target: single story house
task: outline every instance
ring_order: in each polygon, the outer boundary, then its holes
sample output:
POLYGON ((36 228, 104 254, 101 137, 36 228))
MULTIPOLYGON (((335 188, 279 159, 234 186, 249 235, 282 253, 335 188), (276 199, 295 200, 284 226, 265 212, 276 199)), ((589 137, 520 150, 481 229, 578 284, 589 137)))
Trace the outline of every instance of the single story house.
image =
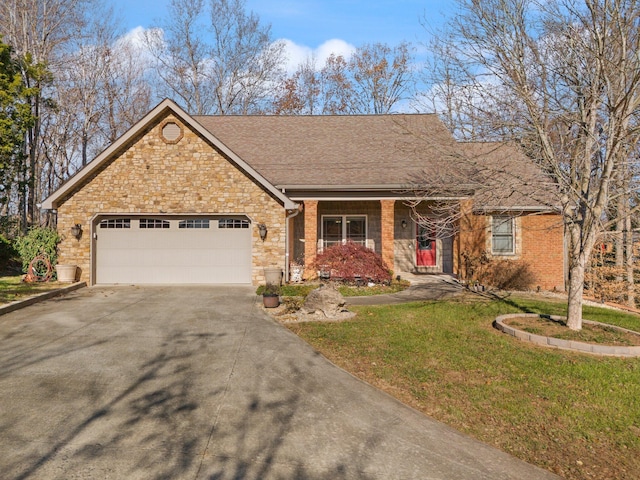
POLYGON ((307 263, 321 250, 338 242, 357 241, 378 252, 396 275, 402 272, 461 274, 463 254, 484 251, 497 258, 520 259, 529 263, 541 289, 564 289, 564 244, 561 218, 547 200, 526 194, 531 182, 522 182, 522 188, 506 188, 526 177, 526 159, 516 149, 496 144, 457 143, 435 114, 344 116, 191 116, 171 100, 164 100, 42 203, 42 208, 57 211, 57 227, 63 238, 59 246, 59 263, 78 265, 80 278, 91 284, 218 283, 262 284, 265 267, 281 267, 287 276, 293 261, 307 263), (496 184, 488 188, 479 188, 480 178, 496 184), (457 214, 446 216, 445 206, 457 214))

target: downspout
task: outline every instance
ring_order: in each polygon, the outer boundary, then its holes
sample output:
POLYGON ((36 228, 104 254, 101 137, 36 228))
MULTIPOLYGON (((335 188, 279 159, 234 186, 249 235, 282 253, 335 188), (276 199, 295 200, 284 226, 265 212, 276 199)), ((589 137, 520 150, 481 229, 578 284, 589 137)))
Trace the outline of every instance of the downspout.
POLYGON ((286 216, 285 225, 285 235, 286 239, 285 244, 285 262, 284 279, 285 283, 289 283, 290 268, 289 264, 290 252, 290 245, 289 224, 289 220, 297 216, 300 212, 300 208, 298 208, 291 214, 286 216))

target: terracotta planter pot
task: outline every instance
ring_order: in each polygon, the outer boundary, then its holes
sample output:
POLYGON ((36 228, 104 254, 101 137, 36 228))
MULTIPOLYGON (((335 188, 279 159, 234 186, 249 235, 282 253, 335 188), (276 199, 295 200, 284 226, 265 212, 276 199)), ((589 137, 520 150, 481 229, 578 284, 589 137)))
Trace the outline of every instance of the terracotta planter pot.
POLYGON ((275 308, 279 306, 279 296, 277 295, 263 295, 263 304, 265 308, 275 308))

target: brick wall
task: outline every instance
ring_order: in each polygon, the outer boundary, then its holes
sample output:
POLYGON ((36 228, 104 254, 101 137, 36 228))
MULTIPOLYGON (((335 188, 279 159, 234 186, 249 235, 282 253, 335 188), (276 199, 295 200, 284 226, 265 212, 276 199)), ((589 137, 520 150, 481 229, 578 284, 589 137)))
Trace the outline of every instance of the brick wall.
POLYGON ((82 281, 92 281, 91 236, 91 223, 94 216, 101 213, 150 214, 246 214, 252 221, 252 280, 254 284, 264 282, 263 267, 268 266, 284 267, 285 243, 285 214, 282 206, 257 184, 196 133, 183 126, 179 120, 169 115, 143 131, 127 148, 95 173, 65 199, 58 206, 58 230, 65 237, 60 246, 59 263, 77 264, 80 268, 82 281), (166 120, 171 120, 183 127, 183 136, 175 143, 163 141, 159 131, 166 120), (77 223, 82 225, 84 234, 79 241, 68 234, 70 227, 77 223), (265 242, 260 241, 257 223, 267 224, 269 234, 265 242))
MULTIPOLYGON (((308 266, 312 264, 317 253, 317 246, 318 232, 317 228, 318 206, 318 201, 308 200, 304 202, 304 245, 304 257, 305 265, 308 266)), ((305 268, 305 278, 313 278, 316 274, 309 268, 305 268)))
POLYGON ((395 216, 394 208, 395 200, 381 200, 381 252, 383 260, 389 269, 394 270, 394 238, 395 224, 394 220, 395 216))
POLYGON ((546 290, 564 290, 564 238, 562 220, 559 215, 529 215, 521 218, 522 253, 521 258, 530 265, 538 281, 537 285, 546 290))
MULTIPOLYGON (((564 290, 564 243, 562 219, 558 214, 534 214, 517 217, 515 224, 516 237, 515 254, 494 256, 494 258, 513 260, 522 260, 528 264, 536 279, 535 287, 539 286, 542 290, 564 290)), ((464 278, 461 253, 466 252, 475 256, 479 255, 483 252, 491 253, 491 242, 490 227, 491 215, 474 215, 470 213, 470 204, 463 204, 463 210, 466 214, 461 218, 459 235, 455 247, 455 253, 456 271, 460 278, 464 278)))

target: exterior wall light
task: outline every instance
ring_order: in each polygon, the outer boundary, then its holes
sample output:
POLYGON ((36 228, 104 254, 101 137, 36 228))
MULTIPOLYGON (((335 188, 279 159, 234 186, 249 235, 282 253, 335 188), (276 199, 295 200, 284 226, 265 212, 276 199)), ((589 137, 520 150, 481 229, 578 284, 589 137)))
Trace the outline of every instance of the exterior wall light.
POLYGON ((82 228, 80 224, 76 224, 70 228, 71 233, 73 237, 74 237, 78 240, 81 238, 82 234, 82 228))
POLYGON ((261 223, 262 224, 258 224, 258 228, 260 237, 263 242, 265 241, 267 234, 267 228, 265 224, 261 223))
POLYGON ((401 227, 404 229, 406 229, 408 224, 407 223, 407 222, 404 218, 401 222, 401 227))

